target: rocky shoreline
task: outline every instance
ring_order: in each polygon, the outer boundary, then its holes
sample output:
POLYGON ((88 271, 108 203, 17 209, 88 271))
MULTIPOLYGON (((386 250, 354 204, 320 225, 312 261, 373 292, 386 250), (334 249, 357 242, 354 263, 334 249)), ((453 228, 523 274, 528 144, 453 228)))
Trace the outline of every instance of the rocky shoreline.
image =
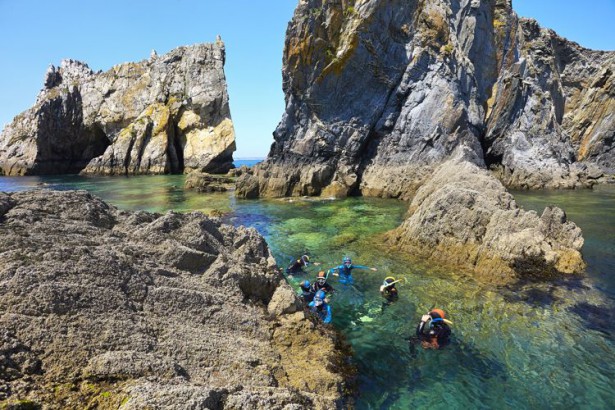
POLYGON ((92 407, 129 409, 144 408, 310 408, 329 409, 340 405, 347 390, 346 375, 349 370, 339 335, 311 321, 302 310, 296 295, 278 271, 265 241, 255 230, 224 225, 199 213, 179 214, 172 212, 161 214, 121 211, 81 190, 64 192, 42 190, 0 195, 0 327, 0 402, 8 404, 20 402, 51 409, 92 407))

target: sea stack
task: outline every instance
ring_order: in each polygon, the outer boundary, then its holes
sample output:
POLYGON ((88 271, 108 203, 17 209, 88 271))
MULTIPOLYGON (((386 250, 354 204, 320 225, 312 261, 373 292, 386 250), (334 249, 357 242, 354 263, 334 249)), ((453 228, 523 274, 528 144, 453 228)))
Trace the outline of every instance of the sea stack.
POLYGON ((180 47, 160 56, 153 50, 149 59, 136 63, 120 64, 105 72, 94 72, 84 63, 72 60, 63 60, 59 67, 50 66, 46 74, 44 85, 33 107, 15 117, 0 135, 0 175, 34 175, 76 173, 112 175, 179 173, 194 170, 225 174, 232 166, 232 155, 235 149, 235 136, 229 108, 226 80, 224 72, 225 48, 223 41, 219 40, 214 43, 180 47))
POLYGON ((462 145, 476 152, 481 168, 493 170, 506 186, 524 188, 561 188, 590 186, 614 171, 613 136, 615 132, 615 53, 588 50, 541 27, 533 20, 520 18, 513 12, 511 0, 355 1, 302 0, 299 4, 287 31, 283 62, 283 84, 287 108, 274 134, 274 143, 265 162, 256 166, 253 175, 244 175, 237 184, 240 197, 318 195, 339 197, 356 194, 409 199, 439 165, 449 159, 456 148, 462 145))

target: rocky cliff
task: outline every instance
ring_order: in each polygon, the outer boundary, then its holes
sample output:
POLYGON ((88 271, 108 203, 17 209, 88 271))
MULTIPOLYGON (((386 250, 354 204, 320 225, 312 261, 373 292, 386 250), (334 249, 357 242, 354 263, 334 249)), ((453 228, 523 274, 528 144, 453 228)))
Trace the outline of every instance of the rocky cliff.
POLYGON ((238 194, 243 197, 309 195, 345 196, 349 194, 409 198, 438 165, 447 160, 458 145, 470 147, 481 160, 480 167, 493 169, 506 185, 520 187, 570 187, 591 185, 605 173, 612 173, 615 165, 612 148, 615 131, 614 81, 615 53, 587 50, 539 27, 535 21, 517 18, 509 0, 301 0, 287 29, 283 66, 283 83, 287 108, 274 134, 274 143, 266 161, 255 168, 254 175, 243 175, 238 184, 238 194))
POLYGON ((235 149, 234 129, 231 121, 224 70, 225 50, 222 40, 215 43, 181 47, 161 56, 153 52, 149 60, 136 63, 126 63, 115 66, 110 71, 94 73, 85 63, 65 59, 58 68, 51 65, 47 72, 44 85, 33 107, 17 116, 3 131, 0 137, 0 175, 20 175, 77 173, 81 171, 87 174, 149 174, 174 173, 196 169, 211 172, 225 172, 232 167, 232 154, 235 149))
POLYGON ((258 408, 329 409, 339 405, 344 386, 344 357, 335 334, 306 318, 292 289, 277 270, 265 241, 252 229, 228 227, 199 213, 181 214, 170 212, 166 215, 119 211, 85 192, 35 191, 0 195, 0 393, 0 408, 44 408, 48 409, 87 408, 141 409, 146 408, 258 408))

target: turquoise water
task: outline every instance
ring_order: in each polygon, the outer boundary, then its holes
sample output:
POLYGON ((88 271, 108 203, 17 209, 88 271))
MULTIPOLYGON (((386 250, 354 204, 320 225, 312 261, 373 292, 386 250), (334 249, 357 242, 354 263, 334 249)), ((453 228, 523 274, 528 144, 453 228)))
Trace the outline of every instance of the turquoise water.
MULTIPOLYGON (((0 178, 0 191, 50 187, 62 189, 87 189, 122 208, 157 211, 198 209, 207 212, 217 209, 227 212, 227 222, 253 226, 265 236, 279 264, 285 267, 290 259, 307 252, 325 267, 337 266, 344 255, 350 255, 355 263, 378 267, 378 272, 354 271, 355 285, 341 285, 333 277, 330 282, 339 291, 332 297, 333 325, 345 334, 352 347, 359 372, 356 382, 358 391, 357 407, 361 409, 456 408, 513 408, 524 409, 613 408, 615 371, 615 211, 615 187, 603 187, 593 191, 525 192, 515 193, 518 203, 525 208, 540 211, 548 204, 563 205, 570 218, 583 228, 586 241, 583 251, 588 263, 586 276, 563 278, 556 283, 537 283, 498 288, 481 284, 462 274, 422 265, 382 246, 380 234, 401 224, 408 203, 391 200, 355 198, 344 200, 274 200, 240 201, 227 194, 204 195, 183 191, 183 175, 121 178, 49 177, 0 178), (425 350, 408 340, 420 316, 432 307, 443 307, 454 322, 452 343, 441 351, 425 350), (399 301, 387 305, 377 291, 384 277, 390 275, 403 279, 399 301)), ((307 275, 288 278, 291 283, 314 276, 320 267, 310 266, 307 275)))

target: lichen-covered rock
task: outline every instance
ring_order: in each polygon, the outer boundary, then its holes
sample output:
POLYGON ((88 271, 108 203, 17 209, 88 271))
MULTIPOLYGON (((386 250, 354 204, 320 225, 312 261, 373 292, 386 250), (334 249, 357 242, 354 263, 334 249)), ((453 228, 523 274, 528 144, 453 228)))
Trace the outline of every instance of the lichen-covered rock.
POLYGON ((358 194, 409 199, 438 165, 447 160, 460 144, 472 148, 481 159, 480 167, 492 167, 507 185, 531 187, 562 187, 589 186, 615 170, 612 147, 615 127, 613 76, 615 53, 586 50, 537 26, 536 22, 517 18, 509 0, 343 0, 301 0, 286 34, 283 71, 286 110, 274 134, 274 142, 266 161, 254 167, 254 175, 238 179, 237 190, 239 197, 316 195, 339 196, 358 194))
POLYGON ((485 142, 487 163, 507 186, 519 188, 567 188, 591 186, 615 171, 615 156, 612 151, 615 132, 615 53, 587 50, 560 37, 551 30, 540 28, 535 20, 519 19, 515 14, 499 13, 494 22, 496 29, 496 45, 505 52, 498 53, 499 75, 493 86, 487 112, 485 142))
POLYGON ((121 174, 147 174, 174 173, 196 169, 224 174, 232 167, 232 154, 235 149, 234 130, 230 115, 224 70, 225 46, 219 39, 215 44, 203 44, 178 48, 162 56, 154 54, 147 61, 120 64, 105 72, 94 73, 85 63, 65 59, 58 68, 51 66, 46 75, 45 85, 32 108, 20 114, 0 134, 0 175, 22 175, 76 173, 116 175, 121 174))
POLYGON ((98 407, 127 409, 156 408, 333 408, 339 405, 344 387, 344 356, 335 332, 315 324, 298 308, 300 303, 277 269, 265 241, 255 230, 224 225, 199 213, 181 214, 176 213, 158 214, 120 211, 85 192, 33 191, 0 195, 0 222, 0 407, 26 399, 49 409, 98 407))
POLYGON ((565 213, 557 207, 547 207, 540 218, 534 211, 524 211, 517 206, 513 198, 495 177, 465 158, 454 158, 441 165, 419 190, 411 203, 408 217, 400 227, 387 234, 387 241, 394 247, 441 264, 465 269, 473 272, 481 279, 497 283, 504 283, 527 277, 545 277, 565 273, 580 273, 585 267, 580 251, 583 244, 582 232, 573 222, 567 221, 565 213))

